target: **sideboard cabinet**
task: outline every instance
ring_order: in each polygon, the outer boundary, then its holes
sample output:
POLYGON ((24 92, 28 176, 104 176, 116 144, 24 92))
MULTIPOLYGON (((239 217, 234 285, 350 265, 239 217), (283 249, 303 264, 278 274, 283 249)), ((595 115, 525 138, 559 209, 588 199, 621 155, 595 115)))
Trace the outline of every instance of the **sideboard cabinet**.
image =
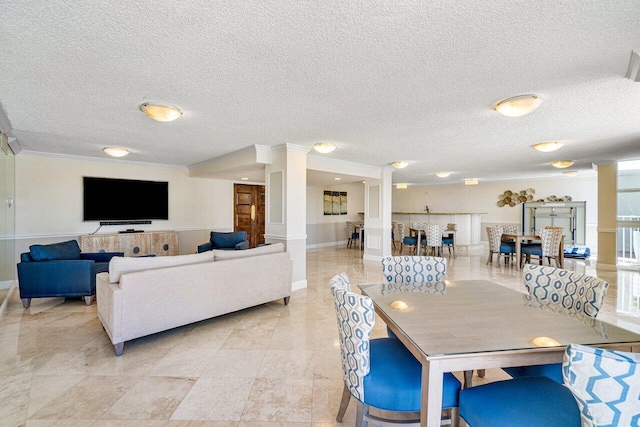
POLYGON ((151 232, 107 234, 80 235, 80 244, 82 252, 124 252, 124 256, 139 256, 151 254, 158 256, 170 256, 179 254, 179 240, 177 231, 155 231, 151 232))

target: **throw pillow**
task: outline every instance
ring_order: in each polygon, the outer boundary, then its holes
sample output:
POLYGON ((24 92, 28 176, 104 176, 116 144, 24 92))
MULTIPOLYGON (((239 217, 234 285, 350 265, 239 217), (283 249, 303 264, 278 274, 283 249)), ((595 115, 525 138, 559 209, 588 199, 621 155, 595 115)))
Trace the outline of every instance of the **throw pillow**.
POLYGON ((31 245, 29 248, 31 256, 35 261, 60 260, 79 260, 81 252, 77 240, 72 240, 68 241, 47 245, 31 245))

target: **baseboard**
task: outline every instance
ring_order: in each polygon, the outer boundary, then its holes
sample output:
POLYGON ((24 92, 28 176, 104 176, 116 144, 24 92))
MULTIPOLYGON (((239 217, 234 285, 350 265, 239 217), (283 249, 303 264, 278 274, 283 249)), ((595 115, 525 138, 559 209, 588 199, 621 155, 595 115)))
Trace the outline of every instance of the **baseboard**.
POLYGON ((347 241, 342 240, 344 241, 328 242, 324 243, 312 244, 306 246, 306 249, 312 249, 328 247, 341 246, 345 246, 346 248, 347 242, 347 241))

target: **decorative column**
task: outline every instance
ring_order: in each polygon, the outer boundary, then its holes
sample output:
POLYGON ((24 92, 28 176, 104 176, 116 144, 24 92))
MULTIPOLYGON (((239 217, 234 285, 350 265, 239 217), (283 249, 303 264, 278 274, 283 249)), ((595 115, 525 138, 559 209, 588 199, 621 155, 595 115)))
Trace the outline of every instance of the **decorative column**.
POLYGON ((367 179, 365 183, 365 202, 364 217, 365 225, 364 254, 363 259, 380 262, 383 257, 392 255, 391 227, 392 217, 392 172, 395 170, 391 167, 383 167, 380 173, 380 179, 367 179))
POLYGON ((597 166, 598 176, 598 245, 596 269, 598 270, 617 271, 617 163, 610 163, 597 166))
POLYGON ((292 290, 307 288, 306 271, 306 190, 307 148, 297 146, 289 144, 280 145, 271 149, 271 162, 265 165, 266 203, 265 240, 268 243, 283 243, 293 262, 292 290))

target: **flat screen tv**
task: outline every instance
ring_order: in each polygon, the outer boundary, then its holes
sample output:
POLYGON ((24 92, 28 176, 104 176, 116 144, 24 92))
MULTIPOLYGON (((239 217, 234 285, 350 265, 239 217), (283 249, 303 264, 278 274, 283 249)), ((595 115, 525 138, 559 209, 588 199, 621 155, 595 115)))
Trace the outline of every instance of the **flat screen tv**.
POLYGON ((168 220, 168 182, 120 179, 89 177, 83 177, 83 221, 117 221, 140 220, 168 220))

